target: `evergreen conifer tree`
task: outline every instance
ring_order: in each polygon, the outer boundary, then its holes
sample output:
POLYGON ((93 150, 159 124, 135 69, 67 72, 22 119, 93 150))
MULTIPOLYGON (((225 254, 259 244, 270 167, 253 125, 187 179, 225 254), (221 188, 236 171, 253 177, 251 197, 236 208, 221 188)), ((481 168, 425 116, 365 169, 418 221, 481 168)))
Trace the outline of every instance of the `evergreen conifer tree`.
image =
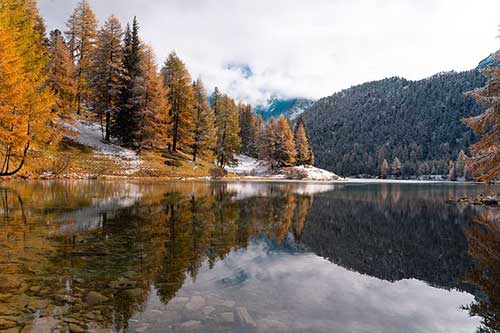
POLYGON ((123 78, 125 71, 123 64, 124 57, 121 42, 123 33, 120 22, 117 17, 111 15, 104 24, 103 28, 98 32, 97 45, 92 58, 93 64, 93 70, 91 74, 90 85, 92 89, 92 104, 94 109, 102 123, 103 119, 105 124, 104 139, 110 142, 112 122, 115 118, 119 110, 120 104, 120 94, 123 86, 123 78))
POLYGON ((140 145, 143 126, 142 107, 144 104, 144 74, 141 65, 144 55, 143 46, 139 37, 139 26, 136 18, 134 16, 132 30, 128 24, 124 34, 123 51, 123 64, 125 73, 122 77, 120 96, 119 107, 114 128, 114 132, 124 145, 137 149, 140 145))

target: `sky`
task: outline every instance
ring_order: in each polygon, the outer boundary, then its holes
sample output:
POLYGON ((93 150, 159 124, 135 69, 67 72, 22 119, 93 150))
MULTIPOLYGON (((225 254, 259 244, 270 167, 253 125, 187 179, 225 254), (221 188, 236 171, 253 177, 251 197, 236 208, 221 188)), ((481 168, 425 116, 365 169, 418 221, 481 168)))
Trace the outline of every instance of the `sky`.
MULTIPOLYGON (((444 71, 473 69, 483 58, 500 48, 500 40, 496 38, 500 21, 500 0, 184 0, 89 0, 101 24, 111 14, 118 16, 124 25, 136 15, 139 21, 143 41, 153 46, 159 63, 163 63, 168 54, 174 51, 183 59, 194 79, 201 77, 209 91, 216 86, 237 100, 257 104, 264 104, 269 97, 292 98, 298 97, 317 99, 357 84, 393 76, 398 76, 416 80, 444 71)), ((40 9, 49 29, 63 29, 78 0, 39 0, 40 9)))

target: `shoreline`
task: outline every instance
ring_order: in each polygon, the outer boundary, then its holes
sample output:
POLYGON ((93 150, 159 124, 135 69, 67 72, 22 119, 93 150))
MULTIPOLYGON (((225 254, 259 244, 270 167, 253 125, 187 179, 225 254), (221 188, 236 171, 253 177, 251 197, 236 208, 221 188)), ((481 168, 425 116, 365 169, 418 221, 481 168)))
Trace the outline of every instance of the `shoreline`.
MULTIPOLYGON (((21 181, 25 182, 34 181, 132 181, 157 182, 242 182, 297 183, 339 184, 443 184, 450 185, 454 184, 461 185, 487 185, 487 183, 472 181, 425 180, 386 179, 354 178, 345 178, 333 180, 290 179, 277 177, 253 177, 251 176, 231 177, 215 179, 208 176, 194 177, 175 177, 131 176, 121 176, 73 177, 58 176, 54 177, 45 176, 39 177, 16 177, 0 178, 0 182, 13 181, 21 181)), ((500 184, 489 184, 496 187, 500 184)))

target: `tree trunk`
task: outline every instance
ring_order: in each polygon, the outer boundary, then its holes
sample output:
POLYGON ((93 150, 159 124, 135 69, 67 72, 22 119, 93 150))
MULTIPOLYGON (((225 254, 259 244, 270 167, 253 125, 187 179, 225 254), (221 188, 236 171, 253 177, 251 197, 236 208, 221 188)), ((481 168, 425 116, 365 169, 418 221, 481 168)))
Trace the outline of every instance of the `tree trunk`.
MULTIPOLYGON (((0 177, 4 177, 11 176, 16 174, 21 170, 24 165, 26 156, 29 149, 30 144, 28 143, 27 143, 23 152, 22 160, 21 161, 18 167, 14 170, 10 172, 8 170, 8 163, 4 173, 3 170, 0 174, 0 177)), ((10 155, 8 158, 8 162, 10 159, 10 155)))
POLYGON ((106 128, 105 139, 105 141, 110 142, 110 121, 111 121, 110 117, 110 113, 108 111, 106 114, 105 124, 106 128))

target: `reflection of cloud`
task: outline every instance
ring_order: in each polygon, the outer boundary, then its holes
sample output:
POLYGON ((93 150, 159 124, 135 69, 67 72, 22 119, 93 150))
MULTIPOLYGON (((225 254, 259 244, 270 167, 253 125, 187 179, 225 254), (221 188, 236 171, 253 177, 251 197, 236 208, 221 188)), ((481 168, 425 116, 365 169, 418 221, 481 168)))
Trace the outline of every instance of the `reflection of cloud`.
POLYGON ((236 199, 243 199, 258 196, 267 196, 274 190, 278 189, 286 190, 286 193, 303 194, 305 195, 310 194, 317 194, 331 191, 342 186, 328 183, 280 183, 264 182, 260 183, 256 182, 229 182, 227 185, 227 192, 236 192, 236 199))
POLYGON ((473 300, 473 296, 466 293, 433 288, 418 280, 403 280, 393 283, 344 269, 312 254, 288 253, 271 251, 263 242, 255 242, 246 249, 231 252, 222 262, 218 262, 211 271, 205 265, 194 283, 186 283, 184 292, 191 290, 211 292, 225 298, 231 298, 243 303, 255 317, 261 318, 265 317, 286 323, 290 327, 290 331, 341 332, 473 332, 480 322, 477 318, 469 318, 467 313, 459 307, 473 300), (226 290, 216 283, 221 279, 232 279, 240 275, 243 269, 247 278, 239 287, 226 290))
POLYGON ((88 231, 97 229, 102 227, 103 215, 105 213, 112 215, 114 211, 123 208, 131 207, 133 205, 143 196, 140 188, 137 184, 122 183, 117 190, 103 197, 96 197, 92 199, 91 206, 78 209, 62 214, 58 217, 58 221, 65 222, 60 227, 58 232, 64 234, 82 231, 88 231))

